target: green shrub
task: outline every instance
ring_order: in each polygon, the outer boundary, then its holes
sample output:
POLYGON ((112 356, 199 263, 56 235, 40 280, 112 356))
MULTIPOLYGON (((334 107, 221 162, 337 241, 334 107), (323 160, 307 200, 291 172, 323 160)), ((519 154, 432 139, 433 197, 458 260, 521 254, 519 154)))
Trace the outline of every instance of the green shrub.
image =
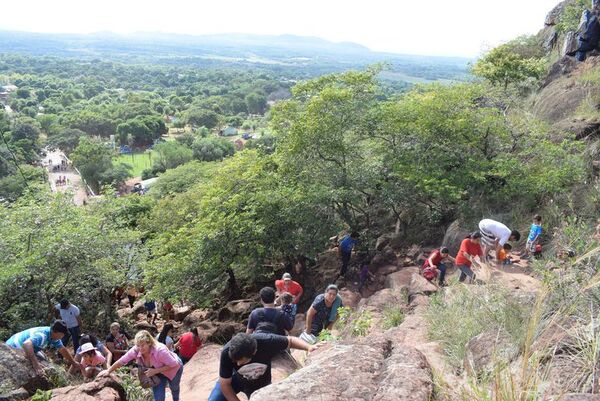
POLYGON ((383 317, 382 326, 384 330, 394 327, 398 326, 404 321, 405 317, 404 311, 399 306, 393 305, 389 305, 384 308, 383 313, 383 317))
POLYGON ((152 401, 153 397, 151 389, 145 389, 141 387, 139 381, 136 377, 132 375, 129 368, 122 368, 117 371, 117 374, 126 393, 126 399, 129 401, 152 401))
POLYGON ((45 391, 38 389, 31 399, 31 401, 49 401, 52 397, 52 392, 51 390, 45 391))
POLYGON ((556 29, 558 33, 565 33, 569 31, 575 31, 578 27, 582 12, 588 7, 589 0, 578 0, 566 5, 558 20, 558 22, 556 25, 556 29))
POLYGON ((358 337, 365 336, 369 331, 372 325, 372 320, 373 320, 371 312, 367 311, 355 312, 349 307, 343 307, 338 309, 339 319, 343 327, 341 331, 349 333, 352 337, 358 337))

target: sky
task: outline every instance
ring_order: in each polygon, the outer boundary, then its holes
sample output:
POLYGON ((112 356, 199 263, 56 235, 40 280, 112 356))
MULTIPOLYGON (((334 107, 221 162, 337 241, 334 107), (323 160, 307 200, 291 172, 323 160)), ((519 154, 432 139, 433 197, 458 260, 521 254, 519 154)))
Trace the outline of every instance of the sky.
POLYGON ((84 0, 19 0, 2 2, 0 29, 36 32, 71 33, 91 33, 101 31, 121 33, 144 32, 162 32, 198 35, 219 33, 288 34, 319 37, 336 42, 347 41, 362 44, 375 51, 409 54, 476 57, 492 47, 523 34, 532 34, 543 28, 545 16, 560 0, 342 0, 84 0))

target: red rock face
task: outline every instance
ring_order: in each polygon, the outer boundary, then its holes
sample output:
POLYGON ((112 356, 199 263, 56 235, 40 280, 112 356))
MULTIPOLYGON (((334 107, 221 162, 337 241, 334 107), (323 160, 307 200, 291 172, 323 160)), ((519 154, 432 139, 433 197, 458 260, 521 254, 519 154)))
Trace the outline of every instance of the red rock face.
POLYGON ((52 392, 52 396, 51 401, 126 401, 126 395, 122 386, 112 377, 104 377, 91 382, 76 386, 72 386, 55 389, 52 392))

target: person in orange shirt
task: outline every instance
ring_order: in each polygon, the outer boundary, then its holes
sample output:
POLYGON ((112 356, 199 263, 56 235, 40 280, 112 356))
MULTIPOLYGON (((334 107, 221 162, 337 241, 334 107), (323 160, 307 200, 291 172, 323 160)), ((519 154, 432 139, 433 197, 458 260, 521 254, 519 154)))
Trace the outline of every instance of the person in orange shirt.
POLYGON ((498 262, 503 264, 504 265, 508 265, 512 263, 512 261, 510 253, 512 249, 512 247, 510 244, 506 243, 507 244, 504 244, 502 249, 500 249, 497 253, 497 258, 498 262))
POLYGON ((456 265, 461 272, 459 279, 462 283, 468 276, 471 282, 474 282, 476 277, 474 272, 471 270, 472 261, 482 256, 481 241, 481 232, 476 231, 463 240, 459 250, 455 259, 456 261, 456 265))

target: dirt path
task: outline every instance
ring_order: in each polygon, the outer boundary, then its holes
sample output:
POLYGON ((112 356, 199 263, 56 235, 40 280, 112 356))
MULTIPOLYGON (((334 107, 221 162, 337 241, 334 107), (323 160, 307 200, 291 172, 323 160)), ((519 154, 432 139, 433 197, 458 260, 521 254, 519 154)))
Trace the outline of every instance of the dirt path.
POLYGON ((68 160, 62 151, 57 149, 52 151, 48 151, 42 162, 46 168, 48 173, 48 178, 52 192, 73 192, 73 201, 75 204, 80 206, 87 202, 88 198, 84 183, 81 177, 78 173, 68 162, 68 160), (59 184, 59 179, 66 180, 66 184, 59 184), (54 171, 55 166, 61 166, 61 169, 54 171), (67 162, 63 167, 62 161, 67 162))

